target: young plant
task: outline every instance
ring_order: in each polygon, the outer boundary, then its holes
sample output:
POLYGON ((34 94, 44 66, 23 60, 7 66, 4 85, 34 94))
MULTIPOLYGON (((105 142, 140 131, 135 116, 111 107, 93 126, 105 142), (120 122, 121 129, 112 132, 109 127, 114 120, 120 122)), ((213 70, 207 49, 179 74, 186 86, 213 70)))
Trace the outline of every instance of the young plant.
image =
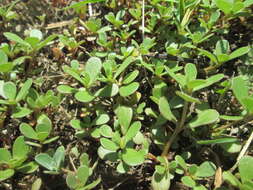
POLYGON ((205 71, 208 72, 215 70, 223 64, 229 61, 244 55, 248 53, 250 51, 250 47, 248 46, 243 47, 239 48, 231 53, 230 52, 230 46, 228 41, 226 40, 218 40, 216 44, 216 48, 214 52, 212 53, 206 50, 200 49, 198 49, 201 54, 207 56, 210 60, 211 62, 209 67, 205 68, 205 71))
POLYGON ((59 105, 60 101, 60 97, 53 94, 55 93, 51 90, 49 90, 44 94, 39 94, 34 88, 30 88, 27 96, 26 101, 29 107, 34 111, 36 117, 37 116, 38 116, 42 110, 50 106, 51 106, 55 107, 59 105))
POLYGON ((62 169, 65 158, 65 148, 62 146, 61 146, 57 148, 53 156, 50 155, 46 153, 41 153, 35 156, 35 161, 40 165, 47 169, 44 173, 53 174, 59 174, 61 171, 61 167, 62 169))
POLYGON ((14 19, 17 19, 18 15, 15 11, 12 11, 13 7, 21 0, 15 0, 17 1, 13 1, 9 6, 1 6, 0 9, 0 17, 2 18, 3 26, 6 27, 8 22, 14 19))
POLYGON ((28 158, 28 156, 30 152, 30 147, 25 143, 24 138, 23 136, 19 136, 14 142, 14 143, 12 147, 12 154, 8 149, 4 148, 0 148, 0 182, 12 177, 15 173, 16 172, 20 172, 26 174, 31 173, 37 170, 38 166, 35 162, 31 161, 25 162, 28 158))
POLYGON ((92 189, 98 185, 100 183, 101 179, 99 178, 93 182, 87 185, 88 179, 90 175, 91 177, 93 170, 93 168, 90 168, 89 164, 89 159, 88 154, 84 153, 80 156, 80 166, 72 172, 72 171, 68 173, 66 180, 68 187, 74 190, 88 190, 92 189))
POLYGON ((23 100, 25 99, 32 84, 32 79, 27 79, 25 83, 23 85, 17 93, 17 86, 12 82, 8 82, 0 81, 0 95, 1 95, 3 99, 0 99, 0 104, 4 105, 6 111, 11 113, 11 117, 16 118, 20 118, 24 117, 28 115, 32 112, 31 110, 25 107, 21 107, 19 103, 23 100))
POLYGON ((37 121, 37 124, 34 130, 29 124, 25 123, 21 123, 20 127, 19 128, 20 131, 26 138, 31 139, 37 141, 39 141, 39 143, 31 142, 25 142, 33 146, 41 147, 42 145, 50 143, 58 139, 59 137, 59 136, 48 138, 49 137, 52 130, 52 124, 50 120, 46 115, 42 114, 43 115, 40 115, 37 121))
POLYGON ((36 29, 34 29, 30 31, 29 36, 24 39, 13 33, 9 32, 4 32, 4 36, 9 40, 14 42, 18 44, 17 45, 16 47, 20 49, 27 55, 34 56, 38 53, 40 49, 46 46, 51 42, 58 36, 55 34, 48 36, 44 41, 43 39, 43 35, 41 31, 36 29))
POLYGON ((115 162, 119 162, 116 170, 120 173, 124 173, 130 170, 130 166, 135 166, 139 165, 143 163, 148 152, 149 144, 147 140, 140 131, 141 127, 141 121, 133 121, 133 110, 129 107, 120 105, 115 111, 118 119, 118 121, 114 123, 114 127, 113 128, 107 125, 101 126, 100 131, 101 136, 100 141, 101 146, 98 149, 98 154, 102 159, 109 160, 115 162), (135 150, 137 145, 141 150, 135 150))
POLYGON ((13 60, 14 61, 9 61, 8 58, 7 54, 2 50, 0 48, 0 73, 4 73, 6 77, 6 73, 10 73, 10 72, 14 71, 14 67, 23 63, 26 59, 30 59, 32 57, 28 56, 22 56, 18 58, 13 60))
POLYGON ((75 54, 79 47, 79 46, 85 42, 84 40, 78 42, 72 37, 65 36, 63 35, 59 35, 59 40, 61 44, 62 42, 63 46, 67 47, 68 50, 72 55, 75 54))

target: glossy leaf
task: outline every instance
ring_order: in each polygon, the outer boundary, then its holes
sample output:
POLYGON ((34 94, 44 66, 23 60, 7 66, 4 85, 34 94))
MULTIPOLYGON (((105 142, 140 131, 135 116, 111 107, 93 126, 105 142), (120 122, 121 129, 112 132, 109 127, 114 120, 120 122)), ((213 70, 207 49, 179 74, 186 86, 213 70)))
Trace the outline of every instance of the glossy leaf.
POLYGON ((139 165, 143 163, 145 159, 145 155, 140 151, 137 151, 133 149, 128 148, 123 152, 122 157, 123 161, 128 165, 130 166, 134 166, 139 165))
POLYGON ((173 114, 170 109, 170 106, 166 98, 165 97, 161 97, 159 100, 159 109, 163 117, 170 121, 177 121, 176 117, 173 114))
POLYGON ((210 177, 214 175, 216 170, 216 166, 211 162, 210 161, 206 161, 204 162, 199 166, 195 175, 198 177, 210 177))
POLYGON ((111 151, 115 151, 119 149, 119 146, 112 141, 106 138, 101 138, 100 141, 101 145, 106 149, 111 151))
POLYGON ((1 182, 13 176, 15 172, 13 169, 6 169, 4 170, 0 170, 0 182, 1 182))
POLYGON ((96 57, 91 57, 87 62, 85 68, 85 72, 89 75, 90 79, 89 85, 91 85, 97 78, 99 73, 101 72, 102 64, 100 59, 96 57))
POLYGON ((25 137, 33 139, 38 140, 38 138, 37 134, 31 126, 25 123, 22 123, 19 128, 21 133, 25 136, 25 137))
POLYGON ((215 122, 219 119, 219 114, 216 110, 212 109, 208 109, 206 110, 205 110, 199 113, 194 119, 190 121, 189 126, 192 128, 198 127, 203 125, 207 125, 215 122))
POLYGON ((180 91, 176 91, 176 94, 180 97, 186 101, 190 102, 199 103, 200 104, 201 103, 199 99, 193 97, 185 93, 180 91))
POLYGON ((30 150, 29 146, 27 145, 26 144, 24 140, 24 136, 19 136, 14 142, 12 150, 13 158, 22 159, 27 157, 30 150))
POLYGON ((33 83, 32 79, 27 79, 25 83, 24 83, 22 87, 18 93, 16 97, 16 101, 19 102, 19 101, 24 99, 28 93, 31 86, 32 86, 32 81, 33 83))
POLYGON ((243 183, 247 181, 249 181, 253 180, 253 157, 249 156, 244 156, 244 157, 240 159, 238 166, 240 174, 241 179, 243 183))
POLYGON ((119 123, 121 127, 121 131, 123 134, 127 134, 125 133, 127 132, 131 122, 133 115, 133 110, 129 107, 124 106, 120 106, 117 110, 117 114, 116 112, 119 122, 119 123))
POLYGON ((86 103, 91 102, 95 97, 90 94, 89 92, 82 90, 78 92, 75 94, 75 97, 78 101, 86 103))
POLYGON ((6 82, 5 84, 4 82, 3 89, 4 95, 7 99, 14 100, 16 96, 17 90, 16 85, 12 82, 6 82))
POLYGON ((139 87, 139 83, 138 82, 135 82, 131 83, 125 86, 122 86, 119 90, 120 95, 124 97, 128 96, 134 93, 139 87))

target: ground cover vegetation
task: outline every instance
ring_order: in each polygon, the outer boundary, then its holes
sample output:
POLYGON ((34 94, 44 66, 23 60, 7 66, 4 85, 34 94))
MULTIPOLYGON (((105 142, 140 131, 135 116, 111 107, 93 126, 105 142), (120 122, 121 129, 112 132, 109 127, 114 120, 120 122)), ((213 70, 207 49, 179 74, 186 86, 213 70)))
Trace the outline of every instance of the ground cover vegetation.
POLYGON ((7 190, 43 190, 71 189, 76 190, 102 189, 107 190, 141 189, 166 190, 253 190, 253 155, 251 143, 253 139, 253 96, 252 91, 253 35, 253 0, 139 0, 134 1, 114 0, 87 0, 81 1, 49 0, 0 0, 0 189, 7 190))

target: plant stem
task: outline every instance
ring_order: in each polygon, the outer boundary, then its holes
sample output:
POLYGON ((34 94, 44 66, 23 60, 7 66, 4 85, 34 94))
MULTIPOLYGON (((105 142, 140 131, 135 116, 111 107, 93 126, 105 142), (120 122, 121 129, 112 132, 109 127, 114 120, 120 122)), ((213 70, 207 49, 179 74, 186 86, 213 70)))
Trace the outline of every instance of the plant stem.
POLYGON ((185 100, 183 110, 180 122, 177 125, 175 130, 170 138, 165 145, 165 146, 161 155, 162 156, 167 157, 169 150, 172 144, 177 136, 183 129, 187 114, 188 106, 189 103, 186 101, 185 100))

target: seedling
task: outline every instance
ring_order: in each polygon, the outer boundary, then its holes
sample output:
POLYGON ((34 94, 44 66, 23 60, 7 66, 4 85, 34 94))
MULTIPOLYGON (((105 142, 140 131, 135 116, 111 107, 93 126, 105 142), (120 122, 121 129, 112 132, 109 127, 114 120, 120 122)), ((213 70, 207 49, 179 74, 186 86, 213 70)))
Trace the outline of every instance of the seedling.
POLYGON ((34 30, 31 30, 29 36, 24 39, 13 33, 9 32, 5 32, 4 35, 8 40, 12 41, 17 43, 17 48, 21 49, 21 51, 25 52, 26 56, 27 55, 35 56, 38 53, 40 49, 46 46, 51 42, 58 36, 55 34, 48 36, 45 40, 41 40, 43 39, 43 35, 41 31, 36 29, 32 29, 34 30))
POLYGON ((149 144, 146 138, 140 133, 141 124, 142 123, 138 121, 132 122, 133 110, 129 107, 124 106, 120 106, 115 110, 118 120, 117 124, 116 122, 113 130, 109 125, 102 126, 100 129, 100 133, 102 137, 100 140, 101 145, 98 150, 98 155, 103 159, 109 160, 115 162, 115 161, 119 162, 117 169, 118 172, 123 173, 127 172, 129 170, 129 166, 136 166, 141 164, 144 162, 146 155, 148 151, 149 144), (138 145, 142 147, 138 152, 135 148, 135 145, 138 145))
POLYGON ((28 156, 30 152, 30 147, 26 144, 23 136, 19 136, 14 142, 12 149, 12 154, 8 149, 4 148, 0 148, 0 182, 5 180, 11 177, 16 173, 14 172, 20 172, 26 174, 31 173, 37 170, 38 166, 35 162, 32 161, 28 162, 30 161, 25 162, 28 158, 28 156))
POLYGON ((59 136, 48 138, 52 130, 52 124, 49 118, 45 115, 40 115, 38 119, 37 124, 35 128, 35 131, 29 124, 25 123, 22 123, 19 128, 21 132, 26 138, 34 140, 39 141, 39 143, 31 142, 26 142, 29 143, 31 145, 39 147, 41 147, 41 145, 50 143, 58 139, 59 137, 59 136))
POLYGON ((4 6, 0 7, 0 17, 2 18, 3 26, 6 27, 8 22, 12 20, 17 18, 18 16, 18 14, 14 11, 12 11, 13 7, 21 0, 15 0, 17 1, 13 1, 9 6, 4 6))
POLYGON ((4 105, 5 107, 7 106, 6 110, 7 112, 10 111, 13 118, 20 118, 24 117, 28 115, 32 112, 31 110, 25 107, 21 107, 19 104, 20 101, 24 100, 27 95, 30 88, 32 84, 32 79, 28 79, 23 85, 17 93, 17 86, 12 82, 8 82, 0 81, 0 95, 1 95, 3 99, 0 99, 0 104, 4 105))
POLYGON ((65 157, 65 148, 62 146, 61 146, 57 148, 53 156, 48 155, 50 154, 45 153, 41 153, 35 156, 35 161, 40 165, 47 169, 44 173, 53 174, 59 174, 61 171, 61 169, 63 166, 64 161, 65 157))
POLYGON ((197 49, 201 52, 200 53, 208 57, 210 60, 211 61, 210 66, 205 69, 206 72, 209 72, 219 67, 223 64, 229 61, 244 55, 248 53, 251 47, 247 46, 239 48, 231 53, 228 52, 230 51, 229 42, 226 40, 221 40, 216 43, 216 48, 214 52, 212 53, 206 50, 201 49, 197 49))
POLYGON ((83 153, 80 157, 80 166, 73 172, 69 172, 66 179, 66 182, 69 188, 76 190, 88 190, 92 189, 98 185, 100 183, 101 179, 99 178, 93 182, 87 185, 88 179, 90 175, 91 177, 93 170, 93 168, 90 168, 89 163, 89 158, 87 154, 85 153, 83 153))

